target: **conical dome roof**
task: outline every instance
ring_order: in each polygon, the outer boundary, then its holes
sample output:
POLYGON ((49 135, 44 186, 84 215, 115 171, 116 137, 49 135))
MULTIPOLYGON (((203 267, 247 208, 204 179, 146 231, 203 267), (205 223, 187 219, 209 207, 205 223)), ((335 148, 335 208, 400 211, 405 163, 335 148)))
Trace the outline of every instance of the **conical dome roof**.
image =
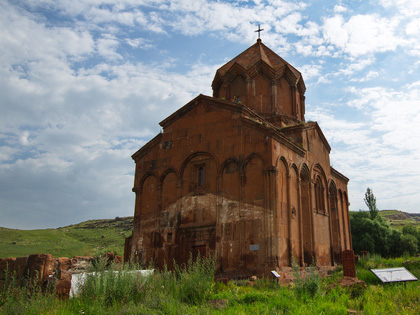
POLYGON ((216 71, 216 75, 213 82, 212 86, 213 86, 217 77, 223 77, 235 64, 239 65, 247 71, 254 66, 262 61, 266 64, 276 72, 286 67, 291 71, 297 80, 302 79, 302 76, 300 72, 282 58, 265 45, 262 42, 259 38, 256 43, 234 58, 228 62, 216 71))
POLYGON ((212 83, 213 97, 225 99, 240 103, 266 116, 289 117, 296 121, 304 121, 305 104, 304 103, 305 98, 304 95, 306 88, 301 73, 291 65, 265 45, 258 39, 256 43, 218 69, 212 83))

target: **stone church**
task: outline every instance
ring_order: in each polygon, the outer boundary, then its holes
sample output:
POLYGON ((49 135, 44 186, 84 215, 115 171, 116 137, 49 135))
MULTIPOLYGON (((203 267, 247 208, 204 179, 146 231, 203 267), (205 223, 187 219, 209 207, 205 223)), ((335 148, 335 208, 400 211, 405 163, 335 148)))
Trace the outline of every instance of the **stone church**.
POLYGON ((293 260, 304 267, 313 263, 319 266, 332 266, 341 263, 341 251, 351 248, 347 184, 349 179, 330 166, 329 155, 331 148, 317 122, 305 122, 305 85, 301 73, 265 45, 258 39, 256 43, 217 70, 212 84, 213 96, 199 95, 160 123, 163 131, 132 155, 136 165, 133 191, 136 195, 133 234, 126 240, 125 257, 135 257, 144 265, 151 263, 160 268, 166 264, 171 269, 174 260, 179 264, 186 263, 189 257, 217 255, 217 273, 229 277, 237 275, 259 275, 290 266, 293 260))

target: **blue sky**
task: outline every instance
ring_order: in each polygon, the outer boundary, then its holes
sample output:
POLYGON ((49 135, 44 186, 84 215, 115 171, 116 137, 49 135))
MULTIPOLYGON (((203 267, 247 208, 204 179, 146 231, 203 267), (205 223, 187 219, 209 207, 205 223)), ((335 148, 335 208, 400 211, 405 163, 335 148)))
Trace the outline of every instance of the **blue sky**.
POLYGON ((262 41, 302 73, 307 87, 306 98, 307 109, 306 120, 318 121, 332 148, 331 159, 332 166, 349 178, 350 210, 366 209, 363 199, 367 186, 374 191, 379 209, 398 209, 409 212, 420 212, 420 142, 417 138, 420 126, 420 2, 416 0, 291 1, 119 0, 39 0, 15 1, 3 0, 0 5, 0 226, 25 229, 57 227, 92 219, 134 215, 133 175, 134 167, 131 155, 160 131, 159 122, 199 94, 211 95, 211 85, 216 69, 256 42, 258 23, 264 30, 261 35, 262 41))

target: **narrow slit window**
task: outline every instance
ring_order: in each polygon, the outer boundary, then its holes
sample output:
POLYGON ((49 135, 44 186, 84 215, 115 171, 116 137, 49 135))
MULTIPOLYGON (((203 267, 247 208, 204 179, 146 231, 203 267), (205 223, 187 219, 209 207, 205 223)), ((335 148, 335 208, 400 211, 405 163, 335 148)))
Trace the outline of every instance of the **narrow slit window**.
POLYGON ((200 168, 199 166, 198 173, 198 185, 200 186, 204 186, 204 168, 202 165, 200 168))

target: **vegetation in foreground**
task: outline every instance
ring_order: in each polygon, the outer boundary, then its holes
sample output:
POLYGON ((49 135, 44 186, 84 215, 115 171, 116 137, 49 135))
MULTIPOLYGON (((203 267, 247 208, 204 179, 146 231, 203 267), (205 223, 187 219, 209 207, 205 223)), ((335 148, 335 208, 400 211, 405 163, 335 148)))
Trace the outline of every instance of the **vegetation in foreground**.
POLYGON ((125 238, 131 235, 133 223, 133 217, 118 217, 114 219, 92 220, 86 221, 78 224, 62 227, 55 229, 21 230, 2 228, 0 226, 0 258, 11 257, 19 257, 28 256, 32 254, 47 253, 57 257, 92 256, 98 256, 107 252, 113 252, 117 255, 122 255, 123 251, 125 238))
MULTIPOLYGON (((311 273, 306 279, 300 278, 292 286, 282 286, 270 279, 258 279, 252 287, 246 285, 246 281, 232 281, 227 285, 213 281, 215 263, 212 259, 200 258, 193 264, 191 260, 185 268, 177 267, 173 273, 166 270, 155 272, 154 276, 146 277, 131 272, 113 273, 108 271, 117 267, 100 262, 96 267, 96 276, 88 279, 77 297, 63 301, 47 292, 43 292, 35 286, 30 286, 20 289, 11 282, 7 284, 8 288, 0 293, 0 314, 236 314, 348 314, 349 310, 362 314, 420 314, 420 288, 418 282, 398 283, 381 285, 368 268, 381 268, 397 266, 404 266, 416 276, 420 277, 420 258, 383 259, 379 256, 370 256, 361 260, 357 266, 358 277, 367 282, 367 287, 343 288, 335 284, 340 280, 342 273, 338 272, 326 279, 320 279, 316 272, 311 273)), ((124 268, 127 272, 136 268, 127 264, 124 268)))
POLYGON ((359 254, 363 251, 379 254, 384 257, 398 257, 407 254, 412 256, 420 252, 420 229, 417 228, 417 224, 411 224, 411 219, 406 221, 407 225, 399 225, 399 229, 394 228, 395 226, 391 227, 392 219, 396 217, 401 218, 408 217, 401 212, 390 215, 388 210, 387 214, 388 220, 384 218, 386 215, 381 215, 376 206, 376 199, 371 189, 367 188, 364 199, 369 211, 350 212, 352 243, 354 251, 359 254))

